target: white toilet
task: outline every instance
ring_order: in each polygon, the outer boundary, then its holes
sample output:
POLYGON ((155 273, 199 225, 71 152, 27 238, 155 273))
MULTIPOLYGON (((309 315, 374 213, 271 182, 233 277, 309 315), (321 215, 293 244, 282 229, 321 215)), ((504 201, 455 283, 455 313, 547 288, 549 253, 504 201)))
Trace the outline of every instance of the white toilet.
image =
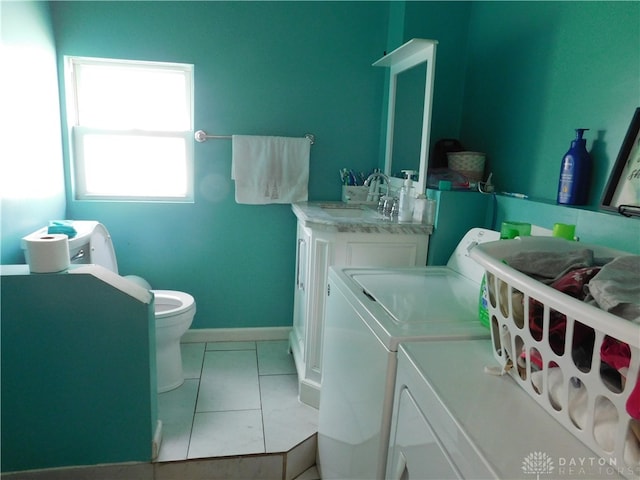
MULTIPOLYGON (((135 276, 124 277, 151 291, 154 295, 156 334, 157 389, 159 394, 179 387, 184 381, 180 348, 180 340, 182 336, 190 326, 196 311, 196 306, 193 296, 183 292, 166 290, 152 290, 147 282, 143 278, 135 276)), ((98 264, 118 274, 117 261, 111 238, 105 226, 96 221, 74 221, 73 226, 78 234, 69 240, 70 259, 72 264, 98 264)), ((31 235, 46 233, 47 227, 31 235)))
POLYGON ((150 290, 154 293, 155 299, 156 343, 157 375, 158 392, 162 393, 179 387, 184 381, 180 348, 180 339, 191 324, 196 311, 195 301, 192 296, 184 292, 164 290, 150 290))

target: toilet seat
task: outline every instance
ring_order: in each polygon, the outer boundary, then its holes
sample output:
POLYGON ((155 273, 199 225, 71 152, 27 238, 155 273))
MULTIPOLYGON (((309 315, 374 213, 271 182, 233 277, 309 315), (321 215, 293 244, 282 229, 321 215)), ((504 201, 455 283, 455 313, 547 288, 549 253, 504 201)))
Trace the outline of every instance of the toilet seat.
POLYGON ((172 390, 183 384, 184 380, 181 357, 180 338, 190 326, 195 314, 195 302, 192 296, 184 292, 165 290, 150 290, 154 295, 154 305, 156 341, 157 391, 161 393, 172 390))
POLYGON ((185 292, 166 290, 150 290, 154 295, 155 313, 156 323, 160 320, 161 325, 168 326, 183 321, 182 314, 189 312, 195 307, 195 302, 193 297, 185 292))

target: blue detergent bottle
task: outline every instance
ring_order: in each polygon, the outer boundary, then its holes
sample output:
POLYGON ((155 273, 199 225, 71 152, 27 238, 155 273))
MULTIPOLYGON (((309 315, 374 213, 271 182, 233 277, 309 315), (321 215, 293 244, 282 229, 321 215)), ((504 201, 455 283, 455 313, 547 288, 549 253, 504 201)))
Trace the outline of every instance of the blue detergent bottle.
POLYGON ((583 205, 587 203, 591 169, 591 159, 586 147, 586 141, 583 137, 584 132, 589 129, 576 129, 576 138, 571 143, 571 147, 563 158, 560 173, 557 200, 557 204, 574 205, 583 205))

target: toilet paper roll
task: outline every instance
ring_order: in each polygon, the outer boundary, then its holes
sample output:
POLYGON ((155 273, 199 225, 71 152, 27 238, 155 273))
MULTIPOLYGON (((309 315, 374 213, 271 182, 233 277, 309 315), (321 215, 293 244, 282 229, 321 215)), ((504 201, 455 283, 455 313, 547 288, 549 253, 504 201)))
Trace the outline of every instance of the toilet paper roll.
POLYGON ((30 273, 51 273, 63 271, 69 267, 69 254, 68 237, 63 234, 49 234, 25 239, 27 250, 27 257, 30 273))

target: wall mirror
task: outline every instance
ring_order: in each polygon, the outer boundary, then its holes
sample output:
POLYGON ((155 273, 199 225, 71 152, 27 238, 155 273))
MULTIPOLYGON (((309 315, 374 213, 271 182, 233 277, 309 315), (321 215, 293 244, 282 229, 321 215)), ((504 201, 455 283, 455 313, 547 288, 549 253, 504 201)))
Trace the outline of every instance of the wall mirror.
POLYGON ((373 63, 373 66, 390 68, 384 173, 393 179, 391 184, 402 184, 392 178, 401 175, 401 170, 414 170, 418 172, 418 179, 415 185, 417 193, 425 192, 426 184, 433 90, 437 41, 424 39, 412 39, 400 47, 373 63))

